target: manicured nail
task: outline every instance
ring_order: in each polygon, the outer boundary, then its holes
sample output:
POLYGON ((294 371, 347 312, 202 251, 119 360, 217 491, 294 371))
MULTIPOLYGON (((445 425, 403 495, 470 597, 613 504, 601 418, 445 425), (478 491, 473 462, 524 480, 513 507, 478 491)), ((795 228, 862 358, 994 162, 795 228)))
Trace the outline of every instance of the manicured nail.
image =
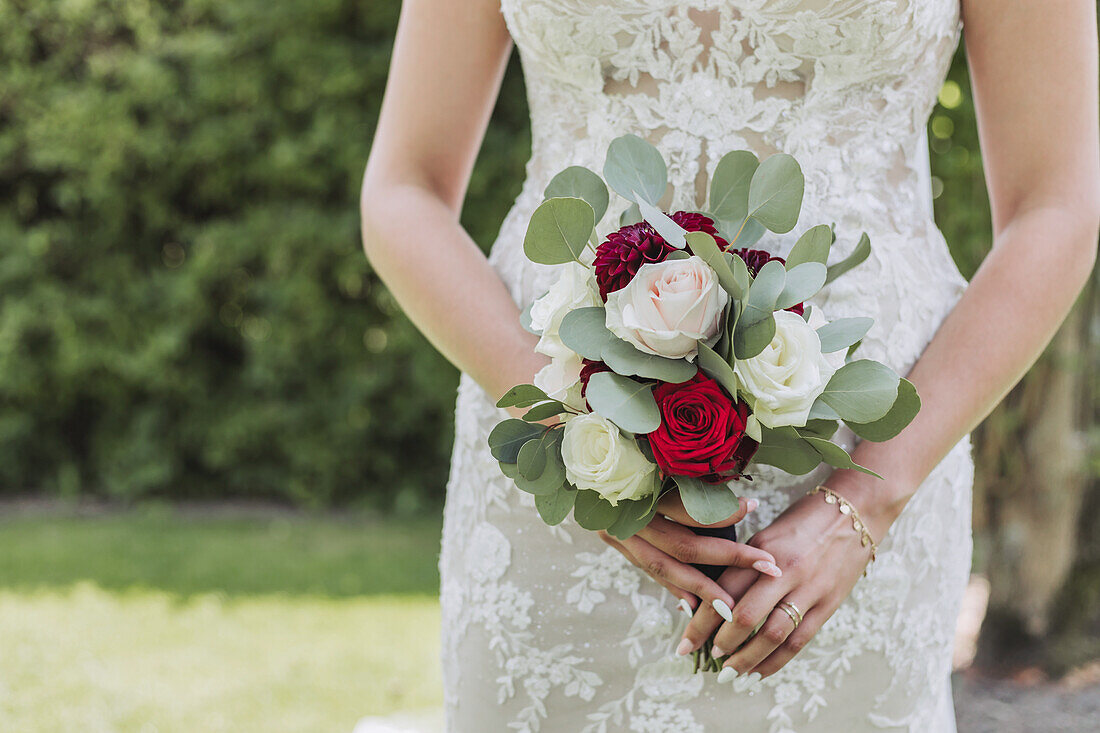
POLYGON ((751 695, 759 687, 759 683, 763 676, 758 672, 753 672, 748 675, 747 680, 746 689, 751 695))
POLYGON ((751 684, 751 675, 739 675, 733 682, 733 687, 734 691, 739 693, 747 690, 751 684))
POLYGON ((719 658, 727 656, 729 653, 719 647, 715 645, 716 646, 712 646, 711 653, 712 658, 719 658))
POLYGON ((734 679, 738 676, 738 672, 733 667, 724 667, 719 673, 717 679, 717 683, 725 683, 734 679))
POLYGON ((693 644, 689 639, 685 638, 680 641, 675 653, 679 656, 685 656, 693 651, 693 644))
POLYGON ((774 563, 763 560, 758 560, 753 563, 752 567, 758 571, 773 577, 781 577, 782 573, 781 569, 774 563))
POLYGON ((749 498, 747 501, 747 512, 750 513, 754 511, 758 508, 759 504, 758 500, 754 498, 749 498))
POLYGON ((714 599, 712 602, 712 606, 717 613, 727 622, 732 622, 733 620, 731 608, 722 599, 714 599))
POLYGON ((693 612, 689 603, 684 599, 680 599, 678 605, 679 610, 683 613, 689 618, 693 617, 693 612))

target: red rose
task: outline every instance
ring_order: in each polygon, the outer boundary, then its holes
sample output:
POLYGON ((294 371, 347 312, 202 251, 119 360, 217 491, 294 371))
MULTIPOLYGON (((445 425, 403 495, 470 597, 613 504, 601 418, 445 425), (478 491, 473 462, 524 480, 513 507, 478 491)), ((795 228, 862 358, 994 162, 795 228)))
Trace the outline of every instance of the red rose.
POLYGON ((744 433, 750 406, 740 400, 735 404, 719 383, 700 370, 691 380, 680 384, 661 383, 653 392, 661 415, 661 426, 647 436, 657 464, 665 474, 697 477, 709 483, 717 483, 739 478, 746 465, 758 448, 758 443, 744 433))
MULTIPOLYGON (((675 248, 668 244, 646 221, 622 227, 613 233, 597 247, 594 263, 595 275, 601 297, 606 300, 607 294, 625 287, 643 264, 662 262, 675 248)), ((678 211, 671 214, 670 218, 688 232, 702 231, 714 236, 719 247, 724 250, 729 244, 718 235, 713 220, 706 216, 695 212, 678 211)))
MULTIPOLYGON (((770 261, 777 261, 781 264, 785 265, 785 259, 777 256, 772 255, 766 251, 746 248, 730 250, 745 262, 751 276, 755 278, 760 269, 770 261)), ((799 315, 803 314, 804 308, 801 302, 785 310, 793 312, 799 315)))

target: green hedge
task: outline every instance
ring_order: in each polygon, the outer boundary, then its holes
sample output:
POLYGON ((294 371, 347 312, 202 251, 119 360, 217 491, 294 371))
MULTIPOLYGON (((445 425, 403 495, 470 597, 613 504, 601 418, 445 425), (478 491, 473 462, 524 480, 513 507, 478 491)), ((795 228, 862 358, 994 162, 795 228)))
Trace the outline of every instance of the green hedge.
MULTIPOLYGON (((363 501, 385 508, 409 506, 442 496, 451 441, 455 372, 406 321, 369 269, 359 245, 357 197, 384 85, 400 2, 391 0, 7 0, 0 10, 0 491, 176 497, 264 496, 309 505, 363 501)), ((462 224, 486 247, 519 188, 529 148, 527 109, 515 55, 470 187, 462 224)), ((982 191, 976 152, 957 159, 973 142, 968 98, 946 112, 964 143, 939 152, 937 166, 954 196, 962 186, 982 191)), ((939 211, 952 241, 985 240, 986 214, 976 205, 939 211)))

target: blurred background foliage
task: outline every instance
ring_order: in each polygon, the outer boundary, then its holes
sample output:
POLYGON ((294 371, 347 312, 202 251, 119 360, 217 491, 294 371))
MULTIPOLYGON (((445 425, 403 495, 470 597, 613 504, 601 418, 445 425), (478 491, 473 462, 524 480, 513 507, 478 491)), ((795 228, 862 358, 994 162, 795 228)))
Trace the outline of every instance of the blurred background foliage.
MULTIPOLYGON (((383 92, 400 2, 387 0, 6 0, 0 11, 0 492, 123 499, 260 497, 308 507, 357 505, 408 513, 442 500, 451 442, 455 371, 416 333, 370 270, 359 246, 357 195, 383 92)), ((980 472, 975 511, 980 562, 1006 564, 1009 578, 1038 540, 1015 526, 1006 508, 1040 502, 1049 484, 1035 485, 1028 452, 1005 449, 1027 441, 1027 422, 1058 375, 1071 374, 1075 399, 1057 418, 1080 466, 1096 441, 1082 430, 1095 422, 1097 365, 1095 295, 1072 325, 1069 356, 1049 357, 977 436, 980 472)), ((991 244, 990 222, 965 60, 961 50, 929 124, 937 218, 962 272, 971 276, 991 244)), ((467 195, 462 224, 487 248, 521 184, 529 147, 527 108, 518 60, 514 54, 467 195)), ((1067 533, 1058 573, 1047 572, 1040 605, 1006 612, 1027 634, 1046 634, 1052 605, 1076 599, 1093 612, 1060 621, 1083 633, 1096 629, 1100 576, 1095 525, 1082 520, 1083 550, 1075 549, 1072 521, 1096 512, 1096 480, 1079 470, 1074 497, 1045 531, 1067 533)))

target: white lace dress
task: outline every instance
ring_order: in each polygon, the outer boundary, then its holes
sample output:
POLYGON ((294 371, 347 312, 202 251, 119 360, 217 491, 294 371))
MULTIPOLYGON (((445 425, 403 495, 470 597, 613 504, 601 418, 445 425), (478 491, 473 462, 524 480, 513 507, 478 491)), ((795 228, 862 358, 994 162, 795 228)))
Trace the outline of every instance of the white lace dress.
MULTIPOLYGON (((570 164, 600 171, 609 141, 628 132, 645 137, 663 152, 675 194, 667 211, 703 207, 706 183, 721 154, 736 149, 791 153, 801 163, 807 180, 800 224, 787 236, 766 235, 757 246, 783 256, 804 228, 836 221, 835 257, 845 256, 865 230, 874 247, 868 262, 824 289, 814 301, 830 318, 873 314, 877 322, 861 346, 865 355, 907 373, 965 287, 933 220, 925 125, 962 31, 957 0, 502 0, 502 11, 523 63, 531 114, 532 152, 523 189, 504 221, 490 258, 521 307, 545 291, 553 270, 527 262, 520 248, 527 222, 551 176, 570 164)), ((531 499, 502 475, 485 442, 489 429, 504 415, 465 374, 459 388, 451 479, 448 484, 441 557, 445 702, 448 731, 648 731, 830 732, 897 730, 939 733, 955 730, 949 680, 954 627, 970 566, 972 461, 967 440, 959 444, 921 487, 885 539, 871 571, 807 647, 782 670, 748 690, 715 683, 715 675, 696 675, 672 652, 684 623, 667 592, 570 519, 555 529, 540 522, 531 499)), ((760 500, 760 509, 739 526, 745 539, 827 475, 821 469, 803 478, 764 468, 741 492, 760 500)), ((601 238, 614 229, 627 202, 612 193, 611 207, 597 229, 601 238)), ((855 439, 847 432, 839 434, 850 449, 855 439)))

